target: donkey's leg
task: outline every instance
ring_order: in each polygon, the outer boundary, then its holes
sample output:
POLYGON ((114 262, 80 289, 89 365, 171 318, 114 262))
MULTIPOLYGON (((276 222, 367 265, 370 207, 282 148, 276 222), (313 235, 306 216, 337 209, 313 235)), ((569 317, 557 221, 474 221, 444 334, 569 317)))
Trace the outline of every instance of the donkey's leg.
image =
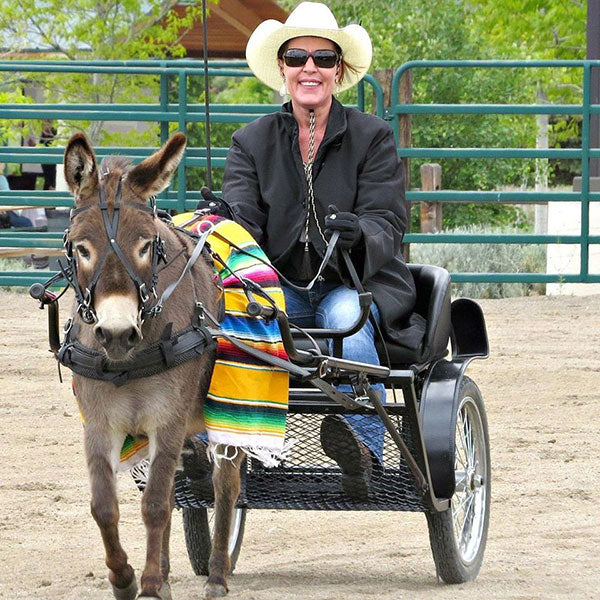
POLYGON ((163 428, 154 434, 149 435, 151 451, 151 460, 148 483, 144 492, 142 503, 142 515, 146 526, 147 538, 146 564, 141 580, 142 591, 140 598, 156 598, 167 599, 171 597, 168 582, 163 586, 163 577, 164 569, 161 569, 161 561, 164 566, 168 566, 168 553, 165 564, 165 555, 163 551, 163 540, 170 528, 170 521, 173 502, 173 484, 176 466, 182 448, 185 430, 183 424, 163 428))
POLYGON ((215 510, 213 539, 209 565, 209 575, 204 590, 206 599, 220 598, 226 595, 228 591, 226 580, 231 568, 228 546, 234 507, 240 492, 241 481, 240 476, 240 466, 245 454, 239 450, 234 460, 221 459, 218 466, 213 470, 213 480, 215 495, 215 510))
POLYGON ((170 571, 170 539, 172 516, 172 512, 174 505, 175 495, 174 480, 170 496, 170 502, 169 517, 163 533, 161 553, 161 571, 163 582, 161 590, 161 596, 162 600, 171 600, 170 584, 169 584, 168 579, 170 571))
POLYGON ((100 529, 106 553, 106 564, 109 569, 109 580, 113 588, 113 595, 119 600, 132 600, 136 597, 137 587, 133 568, 128 564, 127 556, 120 543, 118 530, 119 512, 116 490, 116 479, 115 474, 121 446, 124 436, 97 428, 88 422, 85 428, 85 447, 91 486, 91 512, 100 529))

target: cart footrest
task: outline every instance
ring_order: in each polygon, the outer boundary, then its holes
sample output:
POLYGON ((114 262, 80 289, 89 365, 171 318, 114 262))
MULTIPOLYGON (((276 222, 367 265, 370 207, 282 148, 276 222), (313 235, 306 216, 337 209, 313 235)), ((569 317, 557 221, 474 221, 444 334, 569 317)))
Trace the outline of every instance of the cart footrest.
MULTIPOLYGON (((297 440, 289 451, 285 460, 279 467, 267 469, 257 460, 248 460, 246 469, 243 473, 242 488, 238 502, 238 507, 257 508, 319 510, 381 510, 424 511, 428 509, 417 487, 414 479, 397 447, 381 423, 377 416, 367 417, 366 426, 374 428, 370 438, 379 438, 383 446, 383 468, 375 467, 369 486, 369 496, 367 501, 355 501, 344 493, 342 487, 342 473, 337 464, 322 451, 319 434, 323 414, 297 414, 289 413, 287 428, 288 438, 297 440)), ((211 499, 204 496, 205 488, 198 487, 183 473, 179 473, 176 480, 176 502, 179 507, 212 507, 211 499)), ((407 420, 396 414, 398 430, 412 453, 414 444, 407 420)))
MULTIPOLYGON (((336 469, 308 472, 301 470, 291 470, 275 468, 251 471, 246 474, 244 485, 237 504, 238 507, 254 508, 318 510, 370 510, 423 511, 427 509, 413 483, 407 482, 405 474, 400 470, 388 470, 382 475, 372 479, 370 487, 369 500, 356 502, 343 493, 341 481, 342 473, 336 469)), ((176 503, 178 507, 186 508, 213 507, 212 500, 199 496, 193 482, 184 475, 180 475, 176 481, 176 503)))

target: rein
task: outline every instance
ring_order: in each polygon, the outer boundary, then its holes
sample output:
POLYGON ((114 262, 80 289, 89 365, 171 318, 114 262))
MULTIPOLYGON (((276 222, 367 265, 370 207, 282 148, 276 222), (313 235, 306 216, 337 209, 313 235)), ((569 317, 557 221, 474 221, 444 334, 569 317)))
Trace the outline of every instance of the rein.
MULTIPOLYGON (((65 240, 68 268, 61 267, 61 272, 42 284, 34 284, 30 289, 30 294, 50 308, 49 330, 50 346, 60 364, 85 377, 109 382, 119 387, 134 379, 155 375, 202 355, 204 351, 215 349, 217 338, 224 338, 240 350, 271 365, 287 371, 296 378, 310 381, 330 398, 352 410, 364 406, 322 379, 321 369, 315 372, 257 349, 220 329, 220 319, 211 314, 200 302, 196 302, 190 325, 177 333, 172 334, 172 323, 167 324, 158 341, 133 355, 129 361, 112 361, 103 353, 83 345, 77 338, 79 324, 74 324, 72 317, 65 324, 63 342, 59 343, 58 320, 58 300, 64 291, 57 297, 45 289, 63 279, 75 290, 78 302, 78 312, 88 310, 93 314, 93 288, 87 288, 84 296, 76 279, 76 264, 69 243, 65 240), (204 325, 207 318, 212 326, 204 325)), ((160 313, 164 304, 205 249, 215 261, 223 263, 220 257, 205 244, 210 233, 224 239, 211 227, 198 236, 184 230, 175 228, 198 241, 178 279, 168 286, 154 306, 146 310, 145 314, 154 316, 160 313)), ((116 241, 116 233, 118 226, 118 214, 111 219, 101 205, 104 220, 110 242, 101 262, 103 264, 109 251, 114 250, 124 263, 129 274, 128 263, 116 241)), ((259 295, 275 307, 269 319, 282 317, 271 298, 252 281, 233 273, 238 279, 250 301, 248 308, 254 303, 253 293, 259 295)), ((332 254, 339 232, 334 232, 326 253, 326 260, 332 254)), ((158 270, 153 266, 151 293, 155 293, 158 270)), ((134 205, 139 209, 156 215, 155 209, 142 205, 134 205)), ((134 272, 133 281, 143 290, 143 283, 134 272)), ((74 209, 72 218, 92 205, 74 209)), ((167 264, 163 243, 159 240, 162 259, 167 264)), ((321 268, 309 287, 315 283, 322 269, 321 268)), ((226 240, 234 248, 244 251, 230 241, 226 240)), ((99 275, 94 272, 93 280, 97 281, 99 275)), ((158 261, 153 257, 153 265, 158 265, 158 261)))

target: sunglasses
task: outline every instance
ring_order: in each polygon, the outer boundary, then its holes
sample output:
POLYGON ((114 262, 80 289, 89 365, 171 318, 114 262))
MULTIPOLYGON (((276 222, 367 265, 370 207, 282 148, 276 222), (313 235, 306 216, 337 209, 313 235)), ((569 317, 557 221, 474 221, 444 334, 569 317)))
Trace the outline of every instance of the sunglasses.
POLYGON ((311 57, 315 65, 320 68, 332 68, 340 61, 341 57, 336 51, 327 49, 317 50, 312 53, 302 49, 292 48, 285 51, 283 55, 283 60, 288 67, 300 67, 305 65, 309 57, 311 57))

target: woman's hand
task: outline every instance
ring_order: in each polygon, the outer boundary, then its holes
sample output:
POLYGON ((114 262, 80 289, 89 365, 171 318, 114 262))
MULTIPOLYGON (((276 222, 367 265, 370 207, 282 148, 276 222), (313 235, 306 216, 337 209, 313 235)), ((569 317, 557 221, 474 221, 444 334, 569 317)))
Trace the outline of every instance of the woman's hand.
POLYGON ((339 231, 340 235, 338 241, 338 247, 347 250, 359 244, 362 238, 362 231, 359 224, 359 220, 357 215, 351 212, 338 212, 334 214, 330 214, 325 217, 325 236, 329 239, 334 231, 339 231))

